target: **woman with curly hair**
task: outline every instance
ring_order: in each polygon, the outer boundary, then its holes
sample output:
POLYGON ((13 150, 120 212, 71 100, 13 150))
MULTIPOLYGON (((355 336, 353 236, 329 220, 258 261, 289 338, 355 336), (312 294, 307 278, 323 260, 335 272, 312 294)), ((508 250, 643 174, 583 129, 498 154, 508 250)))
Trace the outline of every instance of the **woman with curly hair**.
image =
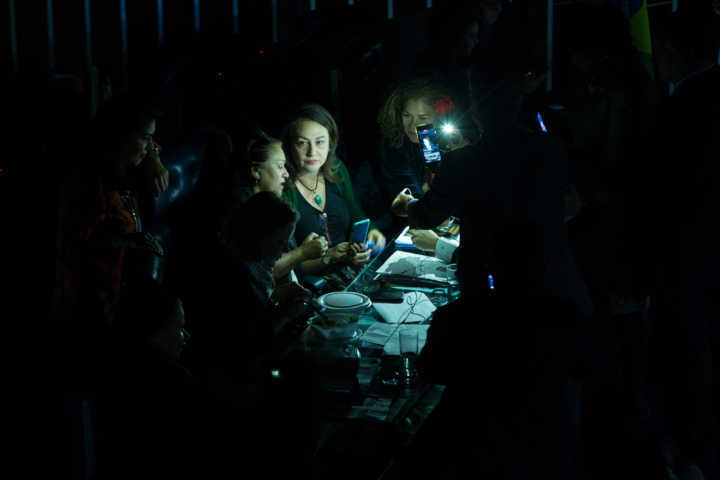
MULTIPOLYGON (((446 137, 441 140, 444 149, 451 150, 470 144, 460 132, 463 128, 462 117, 456 114, 456 109, 446 90, 428 78, 419 78, 398 84, 392 89, 378 115, 378 121, 382 138, 379 169, 384 187, 389 195, 393 197, 407 188, 415 198, 422 197, 430 188, 434 174, 426 165, 416 130, 416 125, 433 124, 440 135, 446 137), (441 126, 451 123, 456 129, 452 135, 442 133, 441 126)), ((423 250, 432 251, 440 258, 450 261, 457 244, 440 239, 432 230, 413 229, 408 232, 415 246, 423 250)), ((405 227, 394 221, 394 231, 405 227)))
MULTIPOLYGON (((426 167, 415 126, 429 123, 433 124, 440 134, 440 124, 451 120, 456 129, 462 129, 462 119, 454 105, 448 91, 428 78, 419 78, 397 84, 389 93, 378 115, 378 122, 382 139, 380 147, 380 173, 384 187, 389 195, 393 197, 407 187, 415 198, 420 197, 429 190, 433 175, 426 167)), ((449 149, 459 148, 469 143, 458 132, 448 144, 449 149)))
MULTIPOLYGON (((384 187, 389 195, 393 197, 405 188, 409 188, 413 196, 420 197, 429 190, 433 175, 426 167, 415 126, 426 124, 432 124, 437 128, 451 117, 455 125, 463 119, 457 117, 454 106, 448 92, 428 78, 421 78, 399 83, 391 90, 379 112, 378 119, 382 140, 380 150, 379 169, 384 187)), ((451 149, 466 145, 466 141, 459 135, 448 145, 451 149)))

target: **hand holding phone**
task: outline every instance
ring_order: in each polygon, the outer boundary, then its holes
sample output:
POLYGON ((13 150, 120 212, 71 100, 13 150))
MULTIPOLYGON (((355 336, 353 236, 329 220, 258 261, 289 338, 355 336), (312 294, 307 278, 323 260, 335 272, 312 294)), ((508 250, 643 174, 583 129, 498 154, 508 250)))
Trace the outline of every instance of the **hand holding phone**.
POLYGON ((365 244, 366 242, 370 224, 370 219, 364 219, 354 223, 352 229, 352 236, 351 243, 365 244))
POLYGON ((441 161, 441 156, 437 134, 436 130, 432 124, 426 124, 415 127, 425 160, 426 164, 436 163, 441 161))

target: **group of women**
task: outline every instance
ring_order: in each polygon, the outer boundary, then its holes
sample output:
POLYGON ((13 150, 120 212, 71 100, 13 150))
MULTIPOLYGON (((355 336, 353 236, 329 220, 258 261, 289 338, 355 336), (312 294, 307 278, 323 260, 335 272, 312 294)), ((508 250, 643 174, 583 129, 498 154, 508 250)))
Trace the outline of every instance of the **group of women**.
MULTIPOLYGON (((244 140, 235 144, 234 152, 214 167, 214 174, 201 179, 185 208, 189 214, 176 225, 175 245, 163 245, 163 240, 145 231, 142 219, 153 197, 163 194, 168 185, 169 174, 160 161, 159 148, 153 139, 158 115, 144 104, 128 96, 111 99, 94 120, 96 147, 66 183, 61 195, 58 267, 55 313, 71 321, 80 318, 112 328, 116 309, 133 285, 141 258, 167 255, 169 264, 178 264, 167 271, 186 278, 166 278, 182 298, 196 346, 195 355, 217 366, 229 363, 247 365, 272 348, 273 339, 293 326, 293 320, 306 312, 311 293, 304 285, 321 276, 331 290, 343 289, 372 258, 384 248, 388 238, 371 220, 366 243, 351 242, 352 223, 368 218, 356 195, 348 168, 336 154, 340 138, 338 126, 330 111, 317 104, 305 104, 292 111, 278 139, 257 130, 234 135, 244 140), (202 242, 180 238, 192 230, 201 230, 202 242), (230 359, 228 353, 243 351, 243 359, 230 359), (231 343, 240 339, 245 347, 239 349, 231 343), (234 310, 239 320, 227 319, 234 310)), ((381 187, 390 197, 407 188, 418 198, 431 188, 432 173, 427 169, 414 126, 438 121, 454 107, 448 93, 428 79, 402 83, 390 92, 378 117, 382 139, 380 158, 381 187)), ((410 231, 418 247, 433 251, 439 238, 430 230, 410 231)), ((244 369, 238 379, 249 380, 244 369)), ((454 148, 465 144, 461 137, 454 148)), ((178 338, 187 336, 178 330, 178 338)))

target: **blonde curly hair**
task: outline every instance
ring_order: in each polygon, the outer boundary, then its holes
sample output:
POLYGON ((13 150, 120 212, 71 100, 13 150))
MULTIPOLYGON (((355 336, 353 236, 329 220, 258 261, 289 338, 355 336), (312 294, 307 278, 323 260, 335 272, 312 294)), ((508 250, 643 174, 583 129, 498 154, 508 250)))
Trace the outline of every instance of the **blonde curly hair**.
POLYGON ((378 114, 377 121, 380 127, 380 132, 390 146, 396 149, 401 148, 406 135, 403 127, 402 118, 403 110, 408 101, 415 99, 425 99, 431 105, 444 96, 448 96, 444 89, 431 78, 423 77, 398 83, 390 89, 385 101, 378 114))

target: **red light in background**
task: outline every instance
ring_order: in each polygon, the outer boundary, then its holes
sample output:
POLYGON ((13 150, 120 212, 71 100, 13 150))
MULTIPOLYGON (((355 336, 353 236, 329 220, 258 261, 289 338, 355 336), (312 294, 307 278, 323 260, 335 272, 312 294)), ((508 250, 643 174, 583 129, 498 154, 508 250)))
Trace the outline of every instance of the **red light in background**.
POLYGON ((264 55, 265 54, 265 50, 264 49, 260 49, 259 52, 260 55, 264 55))

